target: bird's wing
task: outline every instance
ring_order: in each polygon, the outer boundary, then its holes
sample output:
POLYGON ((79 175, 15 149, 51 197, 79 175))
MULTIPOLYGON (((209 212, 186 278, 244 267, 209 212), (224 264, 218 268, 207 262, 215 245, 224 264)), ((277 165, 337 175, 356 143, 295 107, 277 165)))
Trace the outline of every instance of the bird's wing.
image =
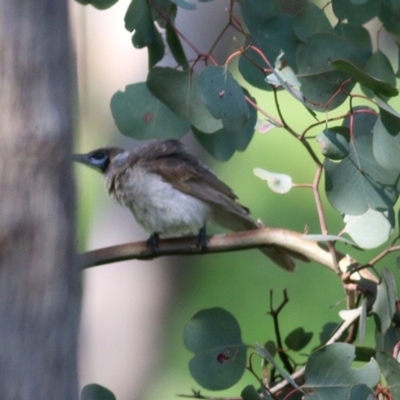
POLYGON ((248 215, 250 211, 236 201, 237 197, 228 185, 224 183, 202 163, 189 153, 185 152, 183 147, 178 141, 162 142, 159 151, 154 152, 154 146, 150 154, 142 153, 140 159, 136 163, 149 171, 161 175, 165 181, 169 183, 178 190, 204 201, 212 206, 215 222, 232 230, 250 229, 254 229, 258 226, 248 215), (231 218, 235 216, 240 218, 231 218))

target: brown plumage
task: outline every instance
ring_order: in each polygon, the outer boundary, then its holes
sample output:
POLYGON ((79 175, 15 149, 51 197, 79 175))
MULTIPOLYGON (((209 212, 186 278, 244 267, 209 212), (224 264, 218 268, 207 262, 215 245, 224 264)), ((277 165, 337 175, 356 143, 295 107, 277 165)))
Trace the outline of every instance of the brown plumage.
MULTIPOLYGON (((234 231, 257 229, 258 225, 249 216, 249 210, 237 202, 237 197, 229 187, 196 158, 187 152, 179 141, 168 140, 160 142, 153 142, 132 151, 115 148, 104 148, 93 151, 87 154, 75 155, 74 160, 83 163, 100 171, 104 176, 107 189, 111 197, 118 203, 129 208, 137 220, 149 233, 169 237, 179 236, 197 232, 210 221, 234 231)), ((284 269, 291 271, 295 269, 294 254, 276 246, 267 246, 259 249, 284 269)))

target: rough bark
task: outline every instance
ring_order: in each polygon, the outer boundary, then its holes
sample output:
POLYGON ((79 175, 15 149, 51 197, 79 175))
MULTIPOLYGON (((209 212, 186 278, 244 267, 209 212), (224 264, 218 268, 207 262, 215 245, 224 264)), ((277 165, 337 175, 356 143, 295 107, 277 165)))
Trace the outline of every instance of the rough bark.
POLYGON ((71 400, 78 398, 77 375, 77 334, 80 298, 79 275, 77 271, 74 253, 74 217, 73 206, 74 192, 70 161, 72 133, 72 118, 71 101, 73 90, 67 0, 0 0, 0 398, 18 400, 44 399, 71 400))

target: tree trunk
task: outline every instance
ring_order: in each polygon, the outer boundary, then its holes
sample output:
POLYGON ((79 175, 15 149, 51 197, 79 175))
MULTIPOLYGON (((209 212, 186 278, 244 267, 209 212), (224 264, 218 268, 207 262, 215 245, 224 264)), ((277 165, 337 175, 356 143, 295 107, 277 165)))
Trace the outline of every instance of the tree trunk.
POLYGON ((74 191, 70 161, 72 134, 72 98, 74 83, 72 77, 67 0, 0 0, 0 399, 24 400, 41 399, 73 400, 78 398, 77 373, 77 335, 80 299, 79 275, 74 254, 74 191))

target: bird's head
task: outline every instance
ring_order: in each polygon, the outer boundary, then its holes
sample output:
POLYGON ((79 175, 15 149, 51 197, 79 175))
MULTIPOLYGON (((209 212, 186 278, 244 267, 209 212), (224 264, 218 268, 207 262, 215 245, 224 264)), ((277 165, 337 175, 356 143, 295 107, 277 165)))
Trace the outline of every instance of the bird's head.
POLYGON ((126 161, 130 153, 122 149, 116 148, 99 148, 101 149, 94 150, 86 154, 74 154, 72 157, 73 160, 91 167, 104 174, 109 170, 110 166, 120 166, 126 161))

